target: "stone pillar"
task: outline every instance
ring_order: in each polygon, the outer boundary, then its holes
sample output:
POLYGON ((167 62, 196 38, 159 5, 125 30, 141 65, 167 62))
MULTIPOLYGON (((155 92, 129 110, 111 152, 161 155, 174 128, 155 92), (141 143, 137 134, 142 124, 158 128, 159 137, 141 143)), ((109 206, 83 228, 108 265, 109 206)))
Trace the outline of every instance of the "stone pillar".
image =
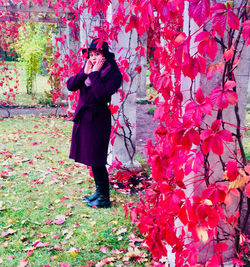
MULTIPOLYGON (((192 34, 198 30, 198 26, 195 24, 193 20, 190 20, 189 11, 189 3, 185 1, 185 7, 183 15, 184 23, 183 27, 183 31, 186 35, 187 36, 192 34)), ((185 76, 182 73, 181 82, 181 89, 183 96, 183 103, 190 99, 190 93, 189 89, 192 83, 190 78, 185 76)), ((172 251, 172 247, 168 245, 167 244, 168 255, 169 267, 175 267, 175 255, 172 251)), ((194 184, 190 183, 186 188, 185 192, 186 196, 189 196, 194 189, 194 184)), ((194 38, 193 37, 189 46, 194 48, 190 50, 190 54, 193 55, 197 50, 196 46, 193 43, 194 38)), ((193 82, 194 89, 198 89, 200 81, 200 76, 198 75, 193 82)), ((189 175, 184 178, 187 179, 194 177, 195 175, 194 173, 190 173, 189 175)), ((180 229, 184 225, 182 225, 179 220, 179 224, 178 221, 175 226, 180 229)), ((185 109, 185 107, 184 106, 183 109, 183 113, 185 109)), ((188 230, 184 228, 186 231, 188 230)))
MULTIPOLYGON (((129 68, 127 72, 129 76, 129 82, 123 81, 122 89, 126 95, 126 102, 120 103, 120 94, 115 94, 112 98, 112 104, 120 106, 121 114, 120 112, 119 118, 120 124, 124 127, 124 131, 120 131, 123 135, 125 132, 125 137, 117 135, 114 146, 112 148, 112 153, 108 160, 109 165, 116 156, 123 164, 125 166, 129 168, 135 168, 140 165, 135 160, 136 124, 136 95, 139 84, 138 74, 134 68, 141 64, 141 63, 135 48, 140 45, 136 31, 126 33, 124 31, 118 35, 118 43, 114 42, 111 45, 111 52, 116 53, 116 59, 121 58, 127 59, 129 63, 129 68), (122 51, 118 54, 121 47, 122 51)), ((94 32, 94 26, 102 26, 102 22, 105 18, 100 14, 94 17, 91 17, 86 8, 80 16, 80 43, 81 47, 86 46, 86 44, 91 42, 90 37, 96 37, 98 32, 94 32)), ((113 11, 118 3, 118 1, 114 0, 110 6, 107 13, 107 20, 111 22, 113 11)), ((146 75, 146 68, 145 70, 145 77, 146 75)))
POLYGON ((136 71, 134 70, 137 65, 138 67, 139 60, 139 56, 135 53, 135 49, 138 45, 138 37, 137 33, 133 30, 132 32, 119 34, 118 39, 118 49, 123 48, 121 53, 115 57, 117 58, 120 57, 127 59, 129 62, 129 67, 127 72, 129 76, 129 82, 123 81, 122 90, 126 96, 125 101, 120 103, 120 94, 115 94, 112 99, 112 104, 120 106, 120 111, 118 119, 123 128, 123 130, 120 129, 121 136, 117 135, 112 151, 112 159, 114 160, 116 156, 123 164, 125 166, 131 169, 135 169, 139 167, 139 163, 135 160, 136 146, 136 103, 137 99, 136 95, 139 84, 139 77, 136 71))
POLYGON ((99 14, 93 17, 91 14, 89 14, 87 9, 84 9, 83 13, 80 16, 80 22, 79 20, 80 26, 80 41, 81 47, 86 47, 90 43, 92 39, 89 37, 95 37, 97 36, 97 32, 94 31, 94 27, 97 26, 101 26, 104 18, 101 14, 99 14))
MULTIPOLYGON (((136 169, 140 167, 140 164, 135 160, 136 146, 136 113, 137 89, 138 89, 140 80, 137 72, 135 69, 140 63, 140 59, 136 53, 135 48, 139 45, 138 33, 134 30, 125 34, 124 30, 118 34, 118 43, 114 42, 112 44, 112 49, 116 55, 116 59, 122 58, 128 60, 129 66, 126 72, 129 77, 129 82, 123 81, 122 89, 126 96, 126 100, 120 103, 120 94, 115 94, 112 98, 112 104, 120 106, 120 111, 119 115, 114 119, 118 119, 123 128, 123 130, 120 129, 119 132, 122 135, 117 135, 114 145, 112 148, 112 160, 115 160, 115 156, 121 161, 124 166, 130 169, 136 169)), ((114 0, 112 3, 112 9, 115 10, 118 0, 114 0)))
POLYGON ((138 39, 139 41, 139 45, 143 47, 145 50, 145 57, 141 56, 140 55, 140 60, 141 72, 139 76, 139 85, 137 91, 137 97, 138 101, 140 99, 142 100, 146 98, 146 89, 147 77, 146 73, 147 67, 147 35, 145 32, 141 37, 140 35, 138 39))
MULTIPOLYGON (((247 100, 247 89, 249 77, 249 63, 250 59, 249 54, 249 49, 245 48, 244 47, 239 64, 234 72, 236 80, 237 86, 238 102, 239 112, 239 116, 241 123, 240 127, 244 127, 245 121, 245 115, 247 100)), ((209 95, 213 89, 218 86, 222 86, 222 74, 216 72, 212 79, 207 79, 206 75, 201 74, 200 79, 200 85, 205 96, 209 95)), ((213 170, 213 177, 214 181, 218 182, 223 180, 223 174, 224 172, 222 164, 219 161, 219 157, 212 152, 210 152, 207 159, 209 163, 213 170)), ((222 113, 223 121, 230 124, 237 125, 237 121, 235 113, 235 106, 230 105, 225 109, 223 109, 222 113)), ((230 264, 233 256, 235 252, 235 249, 232 242, 228 242, 229 247, 227 251, 223 253, 223 257, 224 263, 230 264)), ((218 52, 214 61, 207 57, 207 64, 211 63, 216 64, 220 62, 223 56, 223 52, 221 48, 220 44, 218 44, 218 52)), ((232 196, 232 204, 227 208, 229 213, 233 214, 238 208, 239 198, 232 196)), ((205 116, 204 121, 204 128, 206 127, 205 124, 211 125, 211 123, 217 119, 217 111, 213 111, 212 116, 205 116)), ((233 159, 232 155, 224 145, 224 152, 221 158, 225 163, 233 159)), ((240 148, 234 143, 226 143, 229 149, 234 152, 240 148)), ((228 130, 236 134, 236 128, 225 124, 224 126, 226 130, 228 130)), ((214 252, 214 248, 212 245, 209 250, 206 252, 208 257, 212 256, 214 252)), ((199 259, 200 263, 204 264, 205 256, 205 252, 200 255, 199 259)), ((198 190, 196 190, 195 194, 200 195, 200 193, 205 187, 205 183, 204 186, 199 186, 198 190)), ((209 32, 212 26, 209 22, 205 27, 209 32)), ((223 239, 223 232, 219 230, 217 235, 223 239)), ((232 234, 236 231, 232 227, 230 230, 232 234)), ((229 225, 225 226, 226 231, 228 231, 229 225)), ((224 42, 226 39, 226 46, 227 44, 226 35, 225 33, 224 42)), ((242 41, 238 49, 240 50, 241 44, 243 43, 242 41)), ((221 2, 220 0, 216 2, 221 2)), ((236 156, 239 157, 239 154, 236 156)))
MULTIPOLYGON (((248 98, 248 92, 250 96, 250 91, 250 59, 250 47, 248 46, 243 49, 239 66, 236 68, 235 72, 235 76, 237 85, 238 101, 239 115, 241 123, 241 126, 244 127, 245 125, 246 116, 246 112, 248 101, 247 96, 248 98)), ((247 198, 245 197, 243 201, 242 214, 246 215, 247 211, 247 198)), ((250 234, 250 221, 249 219, 246 227, 244 232, 248 237, 250 234)), ((230 115, 228 113, 227 120, 227 121, 232 123, 232 119, 230 115)), ((243 225, 243 218, 241 218, 240 223, 240 227, 244 226, 243 225)), ((242 136, 245 136, 245 132, 241 131, 242 136)), ((243 40, 241 40, 241 44, 243 44, 243 40)), ((236 121, 236 119, 234 116, 234 121, 236 121)), ((234 115, 234 110, 233 113, 234 115)), ((235 133, 235 128, 234 131, 235 133)))

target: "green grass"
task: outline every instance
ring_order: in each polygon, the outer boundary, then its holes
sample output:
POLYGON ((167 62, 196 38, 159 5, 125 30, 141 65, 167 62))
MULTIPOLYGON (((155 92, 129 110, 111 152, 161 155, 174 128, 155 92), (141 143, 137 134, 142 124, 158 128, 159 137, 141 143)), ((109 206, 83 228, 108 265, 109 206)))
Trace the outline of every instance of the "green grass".
POLYGON ((123 194, 111 189, 112 209, 90 209, 82 201, 83 196, 93 192, 94 188, 93 179, 89 176, 88 171, 83 165, 74 163, 72 160, 68 159, 72 122, 66 120, 46 117, 22 116, 15 118, 1 121, 0 146, 0 266, 18 266, 20 261, 26 259, 28 251, 34 251, 28 258, 29 264, 26 266, 58 266, 59 262, 66 262, 73 266, 86 265, 88 261, 96 264, 103 259, 111 258, 111 262, 108 266, 126 266, 145 266, 145 262, 150 261, 147 255, 141 262, 131 256, 126 263, 124 258, 127 254, 131 235, 137 231, 128 218, 124 218, 123 203, 136 200, 125 194, 123 194), (38 241, 47 246, 35 248, 34 244, 38 241), (54 223, 60 218, 66 220, 61 224, 54 223), (101 246, 107 248, 107 254, 100 251, 101 246), (5 237, 5 233, 11 233, 5 237))
POLYGON ((38 74, 35 81, 34 86, 34 95, 28 95, 26 91, 26 79, 25 66, 23 62, 7 62, 8 66, 8 71, 6 71, 1 74, 1 70, 0 73, 0 80, 5 77, 5 73, 6 74, 13 78, 12 80, 8 81, 7 85, 0 87, 0 99, 6 99, 6 96, 2 95, 5 91, 9 92, 9 88, 13 88, 16 95, 16 99, 13 101, 12 97, 10 100, 16 104, 21 106, 25 105, 26 106, 37 106, 39 103, 41 99, 45 99, 45 91, 46 91, 50 92, 51 88, 48 82, 48 76, 49 75, 45 76, 38 74), (19 81, 17 90, 14 89, 15 84, 16 86, 16 81, 19 81), (13 70, 17 69, 17 73, 13 70))

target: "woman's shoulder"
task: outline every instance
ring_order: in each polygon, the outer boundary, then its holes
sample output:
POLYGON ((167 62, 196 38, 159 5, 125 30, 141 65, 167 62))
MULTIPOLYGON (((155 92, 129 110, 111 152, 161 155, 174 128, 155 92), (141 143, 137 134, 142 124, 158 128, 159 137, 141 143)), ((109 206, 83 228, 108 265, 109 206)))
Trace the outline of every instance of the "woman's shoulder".
POLYGON ((122 75, 119 69, 118 68, 116 69, 111 69, 106 77, 109 79, 109 78, 112 79, 122 79, 122 75))
POLYGON ((111 61, 108 61, 104 66, 101 72, 101 76, 102 78, 109 77, 114 75, 117 76, 121 75, 120 71, 119 70, 118 66, 111 61))

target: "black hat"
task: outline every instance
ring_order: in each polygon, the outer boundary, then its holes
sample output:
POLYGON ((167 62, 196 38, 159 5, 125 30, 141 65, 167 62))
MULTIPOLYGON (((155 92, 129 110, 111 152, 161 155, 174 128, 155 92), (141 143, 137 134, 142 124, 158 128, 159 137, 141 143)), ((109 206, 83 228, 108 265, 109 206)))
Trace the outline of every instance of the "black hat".
POLYGON ((89 47, 87 48, 82 49, 82 53, 88 52, 94 50, 98 50, 102 52, 104 54, 105 58, 113 58, 115 57, 114 53, 109 52, 109 48, 108 43, 99 38, 94 38, 96 39, 93 39, 89 47))

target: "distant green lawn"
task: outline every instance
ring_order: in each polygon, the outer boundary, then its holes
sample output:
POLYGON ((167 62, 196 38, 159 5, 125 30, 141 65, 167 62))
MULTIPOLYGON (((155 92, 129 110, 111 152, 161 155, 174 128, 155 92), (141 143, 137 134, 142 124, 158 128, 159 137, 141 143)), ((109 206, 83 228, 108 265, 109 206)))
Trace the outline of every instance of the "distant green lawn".
MULTIPOLYGON (((94 187, 93 180, 89 175, 88 170, 80 164, 76 164, 68 158, 72 125, 70 121, 55 118, 28 116, 21 117, 1 121, 0 146, 0 266, 18 266, 21 260, 28 258, 29 266, 58 266, 59 262, 70 263, 70 266, 79 266, 86 265, 88 260, 94 264, 108 258, 111 262, 109 266, 145 266, 145 262, 152 261, 147 254, 140 259, 133 257, 129 243, 133 238, 138 237, 137 231, 129 219, 124 217, 124 203, 137 200, 111 189, 112 209, 89 209, 82 200, 83 195, 93 193, 94 187)), ((139 238, 136 247, 141 245, 139 238)), ((140 247, 140 252, 145 252, 140 247)))
MULTIPOLYGON (((16 84, 16 80, 18 80, 19 84, 18 88, 16 92, 16 98, 14 102, 14 103, 19 105, 36 106, 38 105, 40 99, 44 99, 45 97, 45 91, 46 91, 50 92, 51 88, 48 82, 48 76, 44 76, 40 74, 38 74, 36 80, 34 84, 34 96, 28 95, 26 89, 26 79, 25 66, 23 62, 6 62, 10 71, 7 71, 7 75, 9 75, 14 78, 10 81, 8 81, 8 85, 3 87, 4 88, 0 87, 0 99, 4 99, 7 98, 3 95, 4 91, 8 90, 8 88, 13 88, 16 84), (14 71, 16 68, 18 72, 17 76, 14 71), (16 66, 13 65, 16 64, 16 66)), ((0 81, 5 76, 0 74, 0 81)))

